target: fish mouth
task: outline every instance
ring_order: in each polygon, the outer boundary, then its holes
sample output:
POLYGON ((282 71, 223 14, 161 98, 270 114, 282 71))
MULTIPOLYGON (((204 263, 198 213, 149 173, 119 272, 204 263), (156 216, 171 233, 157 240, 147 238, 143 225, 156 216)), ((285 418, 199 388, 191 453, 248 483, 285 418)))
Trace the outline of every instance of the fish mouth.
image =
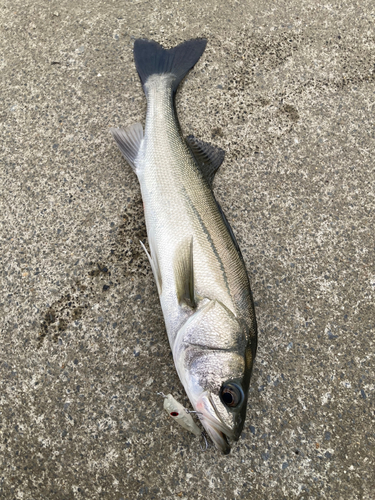
POLYGON ((219 419, 216 413, 215 406, 210 397, 206 392, 199 399, 196 404, 196 408, 201 422, 210 437, 217 448, 224 454, 230 454, 231 447, 226 438, 235 439, 234 432, 219 419))

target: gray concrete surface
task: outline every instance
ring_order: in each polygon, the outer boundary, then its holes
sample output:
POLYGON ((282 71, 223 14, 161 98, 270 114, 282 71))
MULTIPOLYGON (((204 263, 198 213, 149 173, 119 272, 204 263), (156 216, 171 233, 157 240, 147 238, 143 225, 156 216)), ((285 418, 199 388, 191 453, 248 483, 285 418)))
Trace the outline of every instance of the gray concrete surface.
POLYGON ((374 205, 375 4, 371 1, 217 1, 2 1, 0 5, 1 232, 0 441, 0 499, 255 499, 375 499, 374 402, 374 205), (188 402, 174 370, 151 270, 138 242, 146 239, 140 192, 135 175, 120 155, 109 133, 109 126, 126 126, 145 117, 145 101, 132 59, 132 45, 136 37, 154 38, 168 47, 195 36, 207 36, 209 45, 202 59, 181 86, 177 101, 182 130, 226 149, 226 160, 215 180, 215 191, 240 242, 251 280, 259 326, 259 346, 243 436, 227 458, 211 448, 202 453, 198 439, 177 427, 164 413, 157 391, 170 392, 187 406, 188 402))

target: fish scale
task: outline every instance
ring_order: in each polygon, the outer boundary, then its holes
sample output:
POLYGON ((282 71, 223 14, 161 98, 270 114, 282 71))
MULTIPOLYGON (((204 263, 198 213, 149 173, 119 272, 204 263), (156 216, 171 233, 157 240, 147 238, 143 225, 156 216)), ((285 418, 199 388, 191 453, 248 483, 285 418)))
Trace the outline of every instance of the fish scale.
MULTIPOLYGON (((178 132, 177 120, 173 108, 173 99, 172 90, 166 86, 160 77, 147 85, 148 112, 147 112, 145 138, 141 153, 144 159, 139 162, 139 175, 145 208, 145 216, 148 233, 153 231, 157 234, 151 241, 155 248, 151 248, 151 252, 157 259, 168 288, 176 286, 171 263, 175 257, 176 248, 193 236, 195 286, 198 295, 220 300, 236 314, 236 308, 231 291, 241 290, 247 281, 247 276, 231 238, 219 212, 211 189, 205 183, 189 150, 178 132)), ((167 317, 172 313, 168 310, 175 308, 174 303, 165 305, 167 317)), ((176 332, 172 330, 170 339, 171 345, 176 332)))
POLYGON ((238 277, 247 280, 246 273, 239 276, 239 271, 243 269, 227 229, 219 213, 211 189, 203 182, 202 177, 192 156, 180 135, 173 107, 173 97, 171 88, 166 87, 163 77, 158 77, 147 83, 147 95, 148 105, 145 136, 137 162, 137 172, 140 182, 144 204, 147 233, 155 235, 150 238, 151 254, 158 262, 162 277, 162 304, 164 315, 169 324, 168 333, 172 349, 180 322, 173 324, 172 317, 180 315, 176 302, 176 288, 172 262, 176 259, 176 250, 193 236, 194 281, 197 295, 219 300, 235 313, 235 306, 229 288, 242 288, 243 283, 239 282, 230 287, 229 282, 238 277), (223 266, 222 257, 227 257, 228 266, 223 266))

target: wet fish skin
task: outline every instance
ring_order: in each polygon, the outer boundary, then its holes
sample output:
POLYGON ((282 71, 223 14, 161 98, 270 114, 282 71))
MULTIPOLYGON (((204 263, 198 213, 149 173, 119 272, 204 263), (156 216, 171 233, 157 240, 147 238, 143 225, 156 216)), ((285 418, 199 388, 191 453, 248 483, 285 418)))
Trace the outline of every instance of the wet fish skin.
POLYGON ((206 41, 201 39, 190 40, 170 50, 165 50, 156 42, 140 39, 135 41, 134 56, 136 65, 147 99, 147 111, 145 133, 139 123, 126 130, 112 129, 112 133, 121 151, 133 168, 139 179, 144 205, 146 225, 150 250, 149 258, 157 286, 169 340, 178 374, 194 408, 199 413, 202 424, 222 453, 230 453, 228 439, 239 439, 245 420, 248 389, 257 345, 257 328, 249 281, 241 253, 232 231, 212 192, 212 179, 224 156, 221 150, 189 136, 187 142, 181 136, 173 99, 179 83, 205 50, 206 41))

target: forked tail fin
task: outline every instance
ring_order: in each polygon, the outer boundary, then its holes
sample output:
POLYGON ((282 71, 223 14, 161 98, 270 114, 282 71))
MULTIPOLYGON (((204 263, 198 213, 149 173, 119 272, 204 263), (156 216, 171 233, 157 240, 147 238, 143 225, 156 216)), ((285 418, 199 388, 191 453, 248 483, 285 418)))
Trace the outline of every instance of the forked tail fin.
POLYGON ((194 39, 186 41, 171 49, 164 49, 161 45, 154 41, 145 39, 137 39, 134 44, 134 59, 137 70, 144 88, 147 81, 150 76, 156 74, 170 74, 175 75, 171 86, 175 93, 180 82, 189 71, 197 62, 205 50, 207 39, 194 39))

